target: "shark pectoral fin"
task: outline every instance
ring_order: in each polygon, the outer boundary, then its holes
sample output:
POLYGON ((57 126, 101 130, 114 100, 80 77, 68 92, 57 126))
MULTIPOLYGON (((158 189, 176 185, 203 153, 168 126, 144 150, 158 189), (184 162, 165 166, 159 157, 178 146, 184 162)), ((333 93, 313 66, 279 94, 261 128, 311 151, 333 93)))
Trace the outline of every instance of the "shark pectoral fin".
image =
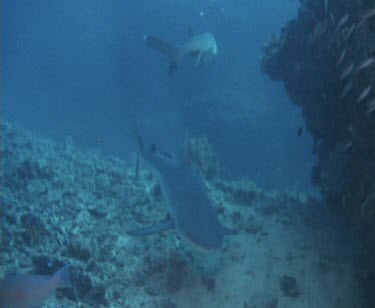
POLYGON ((202 52, 199 52, 197 55, 195 63, 196 68, 200 67, 202 60, 202 54, 203 56, 202 52))
POLYGON ((175 228, 175 225, 173 220, 169 218, 157 224, 150 226, 134 230, 128 231, 127 234, 131 236, 144 236, 158 233, 166 231, 175 228))
POLYGON ((235 235, 239 233, 238 230, 229 229, 229 228, 223 226, 224 235, 235 235))

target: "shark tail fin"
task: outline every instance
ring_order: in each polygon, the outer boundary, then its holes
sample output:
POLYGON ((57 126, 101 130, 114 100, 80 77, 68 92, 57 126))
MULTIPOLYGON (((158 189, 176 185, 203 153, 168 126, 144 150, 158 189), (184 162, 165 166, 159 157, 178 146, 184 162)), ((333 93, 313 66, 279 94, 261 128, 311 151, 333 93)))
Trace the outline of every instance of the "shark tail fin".
POLYGON ((170 59, 169 71, 169 75, 171 75, 176 71, 178 63, 182 57, 183 55, 181 48, 175 45, 165 42, 158 38, 154 36, 146 34, 143 39, 150 45, 151 45, 160 51, 170 59))

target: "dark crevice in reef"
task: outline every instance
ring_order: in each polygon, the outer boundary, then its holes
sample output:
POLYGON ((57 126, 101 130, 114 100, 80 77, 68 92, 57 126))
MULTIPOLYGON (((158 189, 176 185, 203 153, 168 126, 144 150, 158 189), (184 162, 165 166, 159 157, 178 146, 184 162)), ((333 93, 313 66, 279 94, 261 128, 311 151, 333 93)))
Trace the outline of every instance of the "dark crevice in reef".
MULTIPOLYGON (((301 107, 307 128, 315 140, 313 150, 318 154, 318 160, 312 171, 312 181, 321 191, 327 202, 338 214, 342 214, 347 220, 350 227, 362 243, 359 277, 369 289, 368 294, 375 294, 375 218, 375 77, 375 1, 323 0, 306 0, 301 2, 297 17, 286 24, 279 35, 273 35, 263 48, 261 63, 262 71, 275 81, 283 81, 288 94, 293 102, 301 107)), ((375 295, 369 297, 369 304, 374 308, 375 295)))

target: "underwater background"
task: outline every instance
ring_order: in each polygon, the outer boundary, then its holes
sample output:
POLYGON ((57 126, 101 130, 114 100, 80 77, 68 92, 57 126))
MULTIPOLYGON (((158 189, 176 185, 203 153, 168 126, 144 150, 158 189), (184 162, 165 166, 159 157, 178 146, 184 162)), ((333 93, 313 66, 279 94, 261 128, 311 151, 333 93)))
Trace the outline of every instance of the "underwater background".
POLYGON ((4 118, 25 128, 56 140, 71 136, 76 144, 85 148, 99 149, 105 153, 125 158, 136 149, 129 135, 131 121, 141 121, 145 134, 150 133, 150 138, 165 148, 173 150, 182 142, 186 127, 195 134, 205 135, 215 148, 221 164, 223 174, 228 177, 245 176, 268 188, 278 188, 302 191, 309 189, 309 171, 312 167, 311 140, 307 133, 297 138, 297 129, 304 126, 300 110, 291 105, 281 84, 272 83, 260 70, 259 58, 263 44, 270 35, 281 28, 284 22, 296 14, 298 2, 251 1, 115 1, 108 3, 97 1, 3 1, 2 6, 2 72, 3 80, 2 97, 4 118), (190 59, 181 65, 173 78, 168 77, 168 60, 144 44, 143 37, 147 32, 171 42, 185 42, 189 37, 188 31, 198 32, 211 31, 218 43, 218 56, 214 61, 195 70, 190 59), (215 104, 220 96, 225 101, 232 100, 231 106, 219 109, 216 121, 207 119, 207 104, 215 104), (232 120, 223 113, 233 112, 232 120))
POLYGON ((375 73, 375 2, 371 0, 312 0, 264 1, 256 0, 54 1, 2 0, 1 4, 0 249, 0 307, 233 307, 248 308, 305 307, 375 307, 375 106, 373 85, 375 73), (169 61, 155 39, 174 44, 182 44, 208 31, 216 39, 217 53, 213 59, 196 67, 196 54, 182 59, 173 75, 168 73, 169 61))

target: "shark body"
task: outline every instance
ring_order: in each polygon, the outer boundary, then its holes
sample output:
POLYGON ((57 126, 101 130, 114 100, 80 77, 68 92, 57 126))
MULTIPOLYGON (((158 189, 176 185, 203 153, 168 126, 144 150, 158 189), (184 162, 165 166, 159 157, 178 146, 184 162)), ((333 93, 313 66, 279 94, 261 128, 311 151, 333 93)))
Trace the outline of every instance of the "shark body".
POLYGON ((163 196, 168 206, 169 214, 165 220, 152 226, 139 229, 128 232, 129 235, 136 236, 150 235, 172 229, 176 229, 178 233, 190 242, 205 250, 209 250, 219 248, 222 244, 224 235, 235 234, 236 232, 228 229, 220 224, 216 211, 211 205, 207 195, 203 181, 199 174, 190 165, 186 157, 182 157, 178 158, 160 151, 153 145, 150 151, 145 151, 140 136, 138 139, 141 157, 146 161, 153 170, 157 176, 163 196))
POLYGON ((154 47, 160 51, 169 58, 170 62, 169 69, 169 74, 172 75, 176 71, 178 64, 182 59, 188 55, 196 56, 195 63, 195 67, 200 67, 202 63, 206 62, 212 59, 216 56, 218 51, 216 41, 214 36, 210 32, 206 32, 199 35, 192 35, 190 39, 184 44, 180 45, 168 43, 154 36, 146 34, 143 39, 150 45, 154 47))

